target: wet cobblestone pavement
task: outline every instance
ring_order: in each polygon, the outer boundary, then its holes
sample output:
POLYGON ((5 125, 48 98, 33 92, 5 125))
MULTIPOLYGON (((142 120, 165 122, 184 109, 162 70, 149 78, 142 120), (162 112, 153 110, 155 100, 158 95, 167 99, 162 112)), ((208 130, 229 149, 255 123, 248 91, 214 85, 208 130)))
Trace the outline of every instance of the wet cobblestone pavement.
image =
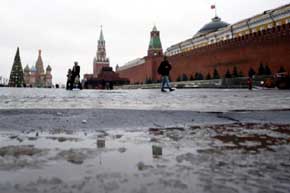
POLYGON ((286 193, 290 191, 290 92, 274 90, 255 90, 251 92, 246 90, 210 89, 186 90, 177 90, 172 93, 162 93, 158 90, 77 91, 73 92, 54 89, 5 89, 0 89, 0 193, 48 193, 52 192, 63 193, 90 193, 94 192, 131 193, 217 193, 286 193))
POLYGON ((290 109, 290 90, 257 90, 249 91, 245 89, 179 89, 170 93, 161 93, 159 89, 149 90, 140 89, 134 90, 111 90, 113 91, 98 90, 67 91, 63 89, 57 89, 13 88, 0 88, 0 109, 48 109, 65 109, 70 108, 79 109, 116 109, 161 110, 182 110, 208 112, 223 112, 233 110, 262 110, 285 109, 290 109))
POLYGON ((105 131, 74 131, 62 129, 52 129, 47 131, 35 130, 28 130, 21 132, 1 132, 0 143, 0 192, 60 192, 205 192, 286 192, 290 192, 290 125, 280 124, 256 124, 236 123, 232 124, 194 126, 186 128, 181 127, 161 128, 149 128, 145 131, 127 131, 123 130, 105 131))

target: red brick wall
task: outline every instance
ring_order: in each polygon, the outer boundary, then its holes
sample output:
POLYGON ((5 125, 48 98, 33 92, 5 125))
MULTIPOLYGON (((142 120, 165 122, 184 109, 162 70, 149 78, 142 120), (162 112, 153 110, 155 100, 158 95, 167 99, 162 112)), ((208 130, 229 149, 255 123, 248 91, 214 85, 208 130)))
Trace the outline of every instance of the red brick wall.
POLYGON ((162 56, 159 56, 155 57, 145 57, 145 63, 125 70, 119 71, 118 70, 118 75, 119 73, 120 77, 127 78, 129 79, 131 84, 140 83, 144 83, 144 81, 149 79, 153 80, 157 80, 159 79, 159 75, 157 73, 157 69, 163 57, 162 56))
POLYGON ((140 64, 142 65, 135 66, 131 68, 125 70, 119 71, 117 71, 120 77, 127 78, 129 79, 130 83, 130 84, 141 83, 145 80, 146 74, 144 73, 145 71, 145 66, 144 64, 140 64))
POLYGON ((212 76, 214 68, 216 68, 221 76, 224 76, 228 68, 232 74, 234 65, 235 66, 244 73, 243 75, 247 76, 249 68, 252 67, 257 73, 260 63, 262 63, 269 66, 273 73, 276 73, 282 65, 289 73, 290 69, 290 25, 279 28, 273 29, 259 33, 252 34, 244 37, 231 40, 229 40, 205 47, 169 57, 169 60, 173 67, 171 74, 172 80, 176 80, 178 76, 182 75, 184 73, 189 77, 197 72, 202 73, 205 77, 209 72, 212 76))
MULTIPOLYGON (((202 73, 205 77, 209 72, 212 76, 214 68, 217 68, 220 76, 224 76, 228 68, 232 74, 234 65, 237 67, 238 71, 242 71, 243 75, 247 76, 249 68, 252 67, 257 73, 260 63, 268 65, 273 73, 276 73, 282 65, 290 73, 290 24, 261 32, 256 33, 211 45, 169 57, 169 61, 172 65, 171 78, 174 82, 179 75, 186 74, 188 78, 192 75, 194 77, 195 72, 202 73)), ((163 57, 154 57, 156 58, 145 57, 146 62, 144 64, 137 66, 118 72, 120 76, 130 79, 130 83, 141 83, 148 78, 153 80, 157 80, 160 78, 157 72, 157 69, 163 57)))

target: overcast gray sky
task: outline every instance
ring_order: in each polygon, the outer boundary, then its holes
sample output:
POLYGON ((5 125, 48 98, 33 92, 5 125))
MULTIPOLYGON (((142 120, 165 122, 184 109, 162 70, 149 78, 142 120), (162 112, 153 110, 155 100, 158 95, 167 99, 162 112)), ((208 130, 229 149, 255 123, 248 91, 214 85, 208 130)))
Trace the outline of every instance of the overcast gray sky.
POLYGON ((106 43, 107 55, 110 59, 112 68, 117 64, 121 65, 133 59, 146 55, 149 42, 150 33, 155 23, 161 34, 161 39, 164 50, 171 45, 191 37, 206 23, 214 16, 214 12, 210 8, 210 4, 216 4, 218 15, 225 21, 229 23, 233 23, 259 13, 265 10, 274 8, 289 3, 289 0, 167 0, 71 0, 1 0, 0 5, 0 76, 9 77, 10 72, 17 46, 20 46, 20 53, 23 67, 27 64, 34 65, 37 58, 37 49, 42 49, 42 55, 45 67, 50 64, 52 68, 53 79, 53 83, 65 83, 67 69, 71 67, 74 61, 78 61, 81 67, 81 74, 88 73, 92 73, 92 62, 97 50, 97 41, 99 37, 100 29, 100 25, 103 25, 103 30, 106 43))

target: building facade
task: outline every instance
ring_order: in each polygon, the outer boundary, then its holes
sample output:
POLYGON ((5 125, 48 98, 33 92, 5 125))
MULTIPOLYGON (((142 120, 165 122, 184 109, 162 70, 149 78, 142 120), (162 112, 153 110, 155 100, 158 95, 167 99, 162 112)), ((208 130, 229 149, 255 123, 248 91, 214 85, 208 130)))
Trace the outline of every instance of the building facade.
POLYGON ((46 71, 44 71, 44 67, 42 58, 41 54, 41 50, 39 50, 38 53, 38 57, 36 62, 34 66, 32 64, 31 69, 27 64, 26 67, 24 69, 24 81, 26 86, 29 87, 52 88, 50 87, 54 86, 52 84, 52 75, 51 73, 52 69, 50 65, 47 66, 46 71))
MULTIPOLYGON (((231 25, 223 21, 217 16, 213 18, 211 22, 202 27, 193 37, 173 45, 166 49, 165 55, 167 55, 169 60, 172 65, 171 80, 176 81, 182 76, 191 77, 198 73, 205 77, 208 73, 212 75, 215 70, 219 72, 222 78, 227 71, 232 71, 235 67, 242 75, 247 76, 250 68, 254 69, 257 72, 260 65, 263 64, 269 67, 274 74, 282 68, 289 72, 290 68, 290 3, 275 9, 269 10, 231 25)), ((154 81, 160 80, 156 70, 156 63, 159 63, 159 58, 149 57, 149 53, 148 56, 133 61, 120 67, 118 71, 119 74, 132 80, 131 83, 140 83, 145 82, 148 78, 154 81)))

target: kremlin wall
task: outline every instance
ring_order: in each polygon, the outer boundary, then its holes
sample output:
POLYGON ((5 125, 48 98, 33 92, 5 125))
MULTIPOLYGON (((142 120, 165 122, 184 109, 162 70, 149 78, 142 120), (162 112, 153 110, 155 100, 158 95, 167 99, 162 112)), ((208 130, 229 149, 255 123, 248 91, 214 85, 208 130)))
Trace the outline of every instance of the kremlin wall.
MULTIPOLYGON (((170 77, 173 82, 184 74, 188 77, 193 77, 197 73, 202 73, 204 77, 208 74, 212 76, 215 68, 223 78, 227 70, 232 72, 234 67, 244 76, 248 76, 249 69, 252 68, 257 72, 260 64, 267 65, 270 69, 272 73, 277 73, 282 66, 288 72, 290 72, 290 4, 271 10, 266 11, 253 17, 243 20, 232 25, 222 21, 218 16, 214 17, 211 22, 202 27, 193 37, 169 47, 164 54, 167 55, 169 60, 172 65, 172 69, 170 77)), ((151 35, 147 56, 136 59, 120 67, 116 67, 116 72, 122 77, 128 78, 131 84, 143 83, 149 80, 157 82, 160 78, 157 73, 157 69, 163 58, 163 52, 158 29, 154 26, 151 35)))

